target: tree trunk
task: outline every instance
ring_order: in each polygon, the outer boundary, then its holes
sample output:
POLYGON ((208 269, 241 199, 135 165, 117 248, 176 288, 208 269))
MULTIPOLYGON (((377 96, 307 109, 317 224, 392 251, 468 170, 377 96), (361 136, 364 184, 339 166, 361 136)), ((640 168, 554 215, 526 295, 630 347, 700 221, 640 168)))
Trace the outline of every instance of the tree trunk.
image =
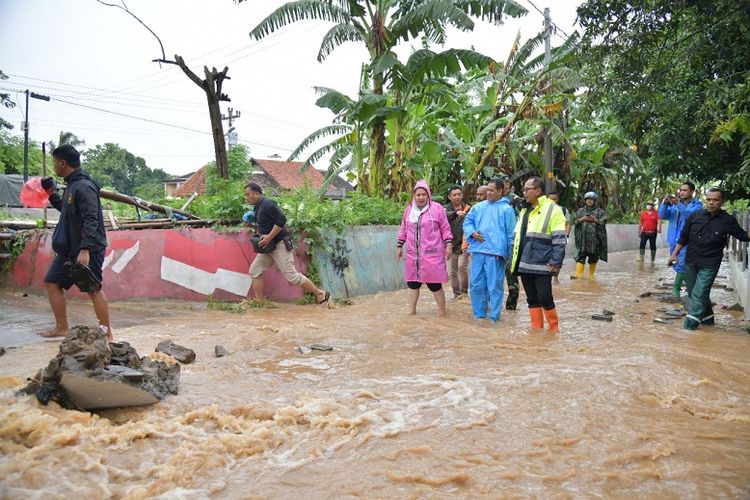
POLYGON ((215 68, 210 73, 207 67, 204 67, 204 72, 206 76, 206 90, 210 119, 215 150, 217 173, 220 178, 225 179, 229 179, 228 161, 219 101, 221 96, 220 92, 222 79, 226 76, 226 67, 223 73, 219 74, 215 68))

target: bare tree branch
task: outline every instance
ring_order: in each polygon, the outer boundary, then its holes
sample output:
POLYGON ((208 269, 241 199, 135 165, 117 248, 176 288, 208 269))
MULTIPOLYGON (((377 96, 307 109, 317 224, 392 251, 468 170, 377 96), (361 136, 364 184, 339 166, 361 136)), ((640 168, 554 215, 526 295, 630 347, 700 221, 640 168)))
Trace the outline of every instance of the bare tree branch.
POLYGON ((142 21, 128 9, 124 1, 125 0, 121 0, 122 6, 115 4, 108 3, 101 0, 96 0, 101 4, 107 6, 118 8, 125 11, 134 18, 152 34, 157 40, 160 46, 162 54, 162 60, 166 60, 166 57, 163 45, 159 37, 142 21))

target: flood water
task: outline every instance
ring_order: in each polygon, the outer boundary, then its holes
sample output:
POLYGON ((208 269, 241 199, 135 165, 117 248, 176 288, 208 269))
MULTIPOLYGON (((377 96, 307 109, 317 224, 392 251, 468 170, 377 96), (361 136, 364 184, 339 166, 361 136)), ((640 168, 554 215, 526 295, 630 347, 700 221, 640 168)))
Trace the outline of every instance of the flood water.
MULTIPOLYGON (((563 278, 554 291, 562 326, 560 336, 528 331, 529 319, 522 293, 518 312, 505 312, 498 326, 473 320, 469 301, 450 301, 448 319, 438 319, 431 295, 423 288, 416 317, 406 316, 406 290, 356 298, 351 306, 288 305, 240 314, 206 310, 203 305, 153 302, 113 305, 114 333, 146 356, 160 340, 169 339, 196 350, 196 362, 182 366, 179 394, 150 407, 83 413, 39 404, 34 397, 16 397, 13 391, 57 353, 58 342, 21 342, 0 358, 0 498, 94 498, 191 497, 263 498, 380 497, 624 497, 748 497, 750 493, 750 336, 739 314, 717 309, 717 325, 690 332, 652 321, 667 304, 636 296, 674 273, 663 265, 636 264, 634 252, 624 252, 599 265, 596 282, 563 278), (300 354, 297 345, 329 344, 333 351, 300 354), (590 320, 590 315, 605 308, 616 313, 612 323, 590 320), (225 346, 231 355, 216 359, 214 345, 225 346)), ((16 313, 50 324, 45 298, 16 298, 3 291, 2 314, 14 318, 16 313)), ((93 314, 87 304, 77 304, 74 317, 93 324, 93 314)), ((715 290, 713 300, 728 305, 736 300, 729 291, 715 290)))

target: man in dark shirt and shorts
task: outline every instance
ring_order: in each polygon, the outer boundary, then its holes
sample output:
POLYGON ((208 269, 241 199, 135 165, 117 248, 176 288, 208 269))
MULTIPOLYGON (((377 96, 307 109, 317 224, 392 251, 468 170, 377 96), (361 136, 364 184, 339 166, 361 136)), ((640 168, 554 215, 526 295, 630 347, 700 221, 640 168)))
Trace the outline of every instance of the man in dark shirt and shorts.
POLYGON ((50 305, 56 321, 56 327, 40 335, 49 338, 66 336, 68 331, 65 291, 74 284, 91 298, 100 327, 111 341, 113 338, 110 323, 107 298, 101 289, 102 277, 102 268, 107 241, 103 221, 103 215, 99 194, 99 186, 94 182, 86 171, 80 168, 80 153, 70 145, 62 145, 52 152, 55 174, 64 178, 67 186, 62 197, 55 190, 54 182, 51 177, 43 179, 42 184, 49 196, 50 203, 60 211, 60 217, 52 237, 52 245, 55 255, 44 279, 50 305), (85 270, 86 280, 77 280, 70 272, 74 263, 85 270))
POLYGON ((750 241, 750 233, 744 231, 735 218, 721 209, 724 199, 723 191, 717 188, 710 188, 706 196, 706 208, 693 213, 686 221, 673 252, 669 257, 668 264, 677 262, 679 251, 687 244, 687 251, 685 262, 685 279, 689 296, 688 314, 683 324, 684 330, 696 330, 700 324, 713 325, 714 319, 710 291, 720 266, 727 241, 727 236, 731 235, 741 241, 750 241))
POLYGON ((285 227, 286 218, 276 202, 267 198, 262 195, 262 189, 256 182, 250 182, 246 184, 244 192, 246 201, 254 207, 257 226, 257 233, 260 237, 258 243, 259 251, 251 265, 249 273, 252 280, 252 286, 256 299, 265 300, 262 275, 274 262, 290 284, 301 286, 304 290, 313 294, 318 304, 328 303, 330 296, 329 292, 318 288, 305 276, 297 271, 294 264, 293 251, 288 233, 285 227))

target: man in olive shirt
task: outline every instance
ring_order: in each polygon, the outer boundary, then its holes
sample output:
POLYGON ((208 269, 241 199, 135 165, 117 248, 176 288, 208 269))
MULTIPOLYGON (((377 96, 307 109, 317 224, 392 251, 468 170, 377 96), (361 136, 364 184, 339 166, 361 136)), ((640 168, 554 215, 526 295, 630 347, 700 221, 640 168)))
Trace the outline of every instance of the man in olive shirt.
POLYGON ((685 262, 685 277, 689 298, 688 314, 683 324, 683 329, 694 330, 701 324, 714 325, 714 315, 710 298, 710 291, 720 266, 727 241, 727 236, 732 236, 741 241, 750 241, 750 233, 744 231, 735 218, 721 209, 724 199, 723 191, 717 188, 710 188, 706 196, 706 208, 693 213, 686 221, 673 252, 669 257, 668 264, 677 262, 679 251, 687 244, 687 252, 685 262))

